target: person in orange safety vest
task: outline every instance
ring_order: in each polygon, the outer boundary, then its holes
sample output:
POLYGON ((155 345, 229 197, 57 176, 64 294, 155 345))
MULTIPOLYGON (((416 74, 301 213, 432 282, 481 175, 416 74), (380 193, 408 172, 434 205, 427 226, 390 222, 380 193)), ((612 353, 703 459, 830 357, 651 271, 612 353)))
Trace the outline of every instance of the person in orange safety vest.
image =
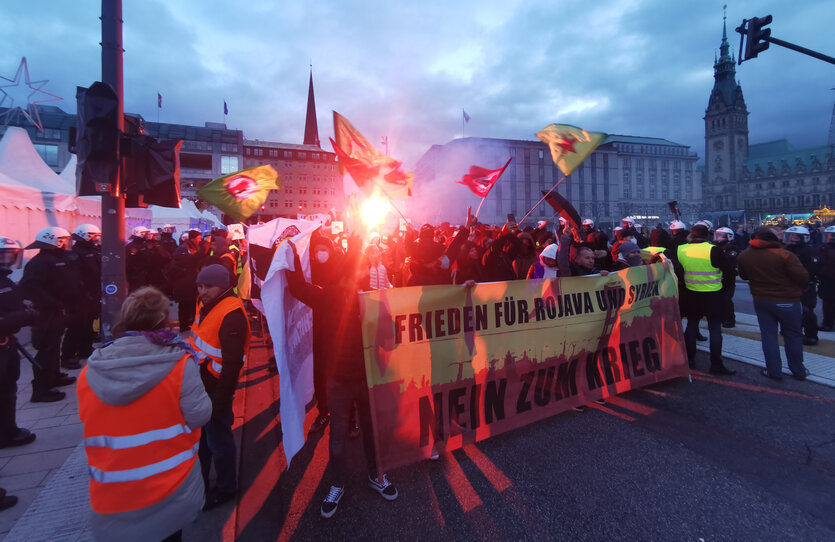
POLYGON ((190 346, 171 330, 168 316, 170 300, 155 287, 143 287, 131 293, 125 301, 113 331, 117 337, 94 351, 78 379, 77 387, 79 416, 84 426, 84 445, 89 467, 89 489, 94 537, 98 540, 178 540, 183 527, 193 521, 204 503, 204 484, 196 461, 201 428, 211 417, 211 402, 200 379, 197 361, 190 346))
POLYGON ((197 276, 198 298, 197 313, 190 340, 200 360, 201 376, 207 392, 212 402, 212 417, 205 427, 201 438, 199 455, 207 493, 205 509, 210 509, 234 498, 237 491, 236 460, 236 447, 232 432, 233 414, 232 403, 240 372, 249 349, 250 331, 247 314, 242 302, 234 293, 231 275, 224 265, 212 264, 203 268, 197 276), (210 471, 213 464, 216 472, 216 484, 210 489, 210 471))

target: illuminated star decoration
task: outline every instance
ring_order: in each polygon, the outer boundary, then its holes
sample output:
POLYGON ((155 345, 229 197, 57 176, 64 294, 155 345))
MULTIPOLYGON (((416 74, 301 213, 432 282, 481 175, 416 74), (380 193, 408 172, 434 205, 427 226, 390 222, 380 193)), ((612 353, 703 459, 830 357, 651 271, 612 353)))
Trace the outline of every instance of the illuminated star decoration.
POLYGON ((23 56, 13 80, 0 76, 0 78, 11 83, 1 85, 0 107, 4 106, 8 100, 8 110, 0 114, 0 118, 4 118, 7 123, 19 113, 23 114, 39 132, 43 132, 43 128, 36 104, 63 100, 62 98, 41 89, 50 80, 31 81, 26 58, 23 56), (26 96, 27 102, 25 108, 15 102, 15 97, 5 90, 13 88, 22 90, 22 83, 31 90, 26 96), (41 99, 34 99, 39 94, 46 96, 41 99), (21 81, 21 74, 24 74, 24 82, 21 81))

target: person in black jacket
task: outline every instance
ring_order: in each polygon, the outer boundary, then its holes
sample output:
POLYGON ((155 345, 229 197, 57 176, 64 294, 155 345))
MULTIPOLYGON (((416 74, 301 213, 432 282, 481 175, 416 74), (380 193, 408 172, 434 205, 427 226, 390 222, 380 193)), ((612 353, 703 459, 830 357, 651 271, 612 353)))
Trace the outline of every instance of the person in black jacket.
POLYGON ((818 345, 818 326, 817 317, 814 310, 817 302, 817 286, 819 267, 819 251, 808 244, 809 238, 809 229, 802 226, 791 226, 784 233, 785 249, 797 255, 809 275, 809 282, 804 286, 801 299, 802 311, 803 345, 818 345))
POLYGON ((172 279, 173 298, 178 304, 179 332, 184 333, 189 331, 194 320, 197 298, 196 277, 208 253, 208 244, 202 242, 202 234, 196 230, 189 230, 188 239, 181 244, 174 253, 170 272, 172 279))
POLYGON ((100 248, 101 230, 93 224, 82 224, 74 231, 72 238, 74 242, 70 255, 73 275, 79 284, 78 293, 79 303, 73 312, 68 316, 67 329, 62 343, 61 356, 62 367, 72 370, 81 369, 81 359, 85 359, 92 353, 95 336, 93 329, 93 322, 101 314, 101 252, 100 248))
POLYGON ((349 242, 349 250, 342 263, 342 273, 338 281, 323 287, 307 283, 303 274, 300 261, 294 246, 294 271, 285 271, 289 291, 291 295, 314 310, 330 311, 333 333, 333 352, 330 358, 331 366, 327 372, 327 393, 331 419, 331 428, 329 445, 330 461, 330 489, 321 507, 321 516, 328 518, 333 516, 343 495, 348 469, 348 456, 347 443, 352 405, 356 403, 365 454, 369 486, 387 500, 395 500, 399 493, 384 474, 378 479, 368 391, 365 373, 358 292, 367 288, 369 266, 364 263, 358 247, 349 242))
POLYGON ((201 360, 200 372, 206 392, 213 403, 211 420, 204 426, 198 453, 205 485, 207 490, 205 510, 215 507, 234 498, 237 491, 236 460, 237 452, 232 430, 233 418, 233 399, 250 341, 250 329, 245 308, 234 292, 230 274, 223 265, 215 264, 203 268, 197 276, 196 281, 200 301, 198 318, 191 342, 201 360), (209 475, 213 464, 217 475, 216 485, 209 491, 209 475))
MULTIPOLYGON (((29 444, 35 440, 35 434, 16 425, 16 401, 17 383, 20 373, 20 361, 17 342, 14 334, 23 327, 32 324, 37 314, 25 306, 22 294, 8 276, 12 271, 12 267, 19 266, 22 253, 21 246, 13 239, 0 237, 0 448, 29 444)), ((7 495, 5 489, 0 488, 0 510, 4 510, 15 505, 18 501, 17 496, 7 495)))
POLYGON ((60 346, 66 323, 66 316, 76 301, 75 296, 79 285, 73 285, 68 254, 71 233, 61 227, 47 227, 38 232, 34 241, 25 249, 40 249, 39 253, 26 264, 20 286, 25 298, 31 301, 40 315, 32 327, 31 343, 37 351, 33 368, 33 388, 31 402, 52 402, 62 400, 66 393, 52 389, 74 383, 76 379, 60 371, 60 346))

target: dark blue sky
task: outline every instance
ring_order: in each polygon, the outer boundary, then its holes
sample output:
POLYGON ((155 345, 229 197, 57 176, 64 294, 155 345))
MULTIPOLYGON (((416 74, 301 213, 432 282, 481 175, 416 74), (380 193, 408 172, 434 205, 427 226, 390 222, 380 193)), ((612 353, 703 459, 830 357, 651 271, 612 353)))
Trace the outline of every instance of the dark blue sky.
MULTIPOLYGON (((465 135, 533 140, 535 132, 551 122, 575 124, 592 131, 666 138, 689 146, 703 156, 703 117, 713 79, 713 63, 722 34, 722 3, 663 0, 604 0, 589 2, 522 1, 398 2, 349 0, 297 1, 144 0, 124 3, 125 87, 126 110, 156 121, 158 91, 163 97, 160 121, 201 125, 206 121, 223 121, 223 101, 229 104, 228 126, 243 130, 246 137, 300 143, 303 135, 309 65, 312 61, 321 141, 332 134, 331 109, 343 114, 374 143, 387 134, 393 154, 411 166, 430 145, 462 136, 462 107, 471 117, 465 135)), ((26 55, 32 80, 50 80, 42 89, 64 98, 54 105, 75 112, 75 86, 86 86, 100 78, 100 0, 3 0, 0 4, 0 77, 13 78, 21 58, 26 55)), ((825 144, 835 97, 835 66, 774 46, 759 57, 736 68, 749 110, 751 143, 787 138, 799 147, 825 144)), ((835 56, 832 27, 835 3, 820 1, 786 1, 736 2, 728 6, 728 38, 735 52, 740 38, 733 30, 744 18, 773 14, 773 36, 835 56)))

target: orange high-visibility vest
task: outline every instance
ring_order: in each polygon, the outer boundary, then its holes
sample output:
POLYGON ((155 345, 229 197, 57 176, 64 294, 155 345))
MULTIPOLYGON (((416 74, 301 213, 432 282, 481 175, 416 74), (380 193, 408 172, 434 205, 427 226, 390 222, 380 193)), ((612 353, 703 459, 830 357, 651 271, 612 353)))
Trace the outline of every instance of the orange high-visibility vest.
MULTIPOLYGON (((226 315, 238 309, 242 310, 246 316, 246 311, 241 300, 234 296, 229 296, 218 302, 202 320, 200 316, 203 302, 198 302, 196 318, 192 329, 193 335, 189 340, 202 363, 207 361, 207 367, 210 373, 219 378, 222 368, 222 353, 219 335, 220 327, 226 315)), ((247 318, 247 334, 245 339, 244 356, 244 361, 249 350, 250 334, 249 323, 247 318)))
POLYGON ((219 258, 221 260, 227 260, 231 265, 231 271, 234 276, 232 277, 233 281, 231 282, 236 282, 238 274, 238 261, 234 254, 228 252, 220 255, 219 258))
POLYGON ((147 507, 159 502, 173 493, 187 478, 196 460, 201 430, 189 428, 179 406, 185 364, 193 360, 189 354, 185 354, 166 377, 148 392, 128 405, 109 405, 100 400, 89 386, 86 376, 87 367, 80 373, 77 385, 79 416, 84 426, 84 444, 88 462, 90 479, 89 490, 92 509, 99 514, 121 513, 147 507))

